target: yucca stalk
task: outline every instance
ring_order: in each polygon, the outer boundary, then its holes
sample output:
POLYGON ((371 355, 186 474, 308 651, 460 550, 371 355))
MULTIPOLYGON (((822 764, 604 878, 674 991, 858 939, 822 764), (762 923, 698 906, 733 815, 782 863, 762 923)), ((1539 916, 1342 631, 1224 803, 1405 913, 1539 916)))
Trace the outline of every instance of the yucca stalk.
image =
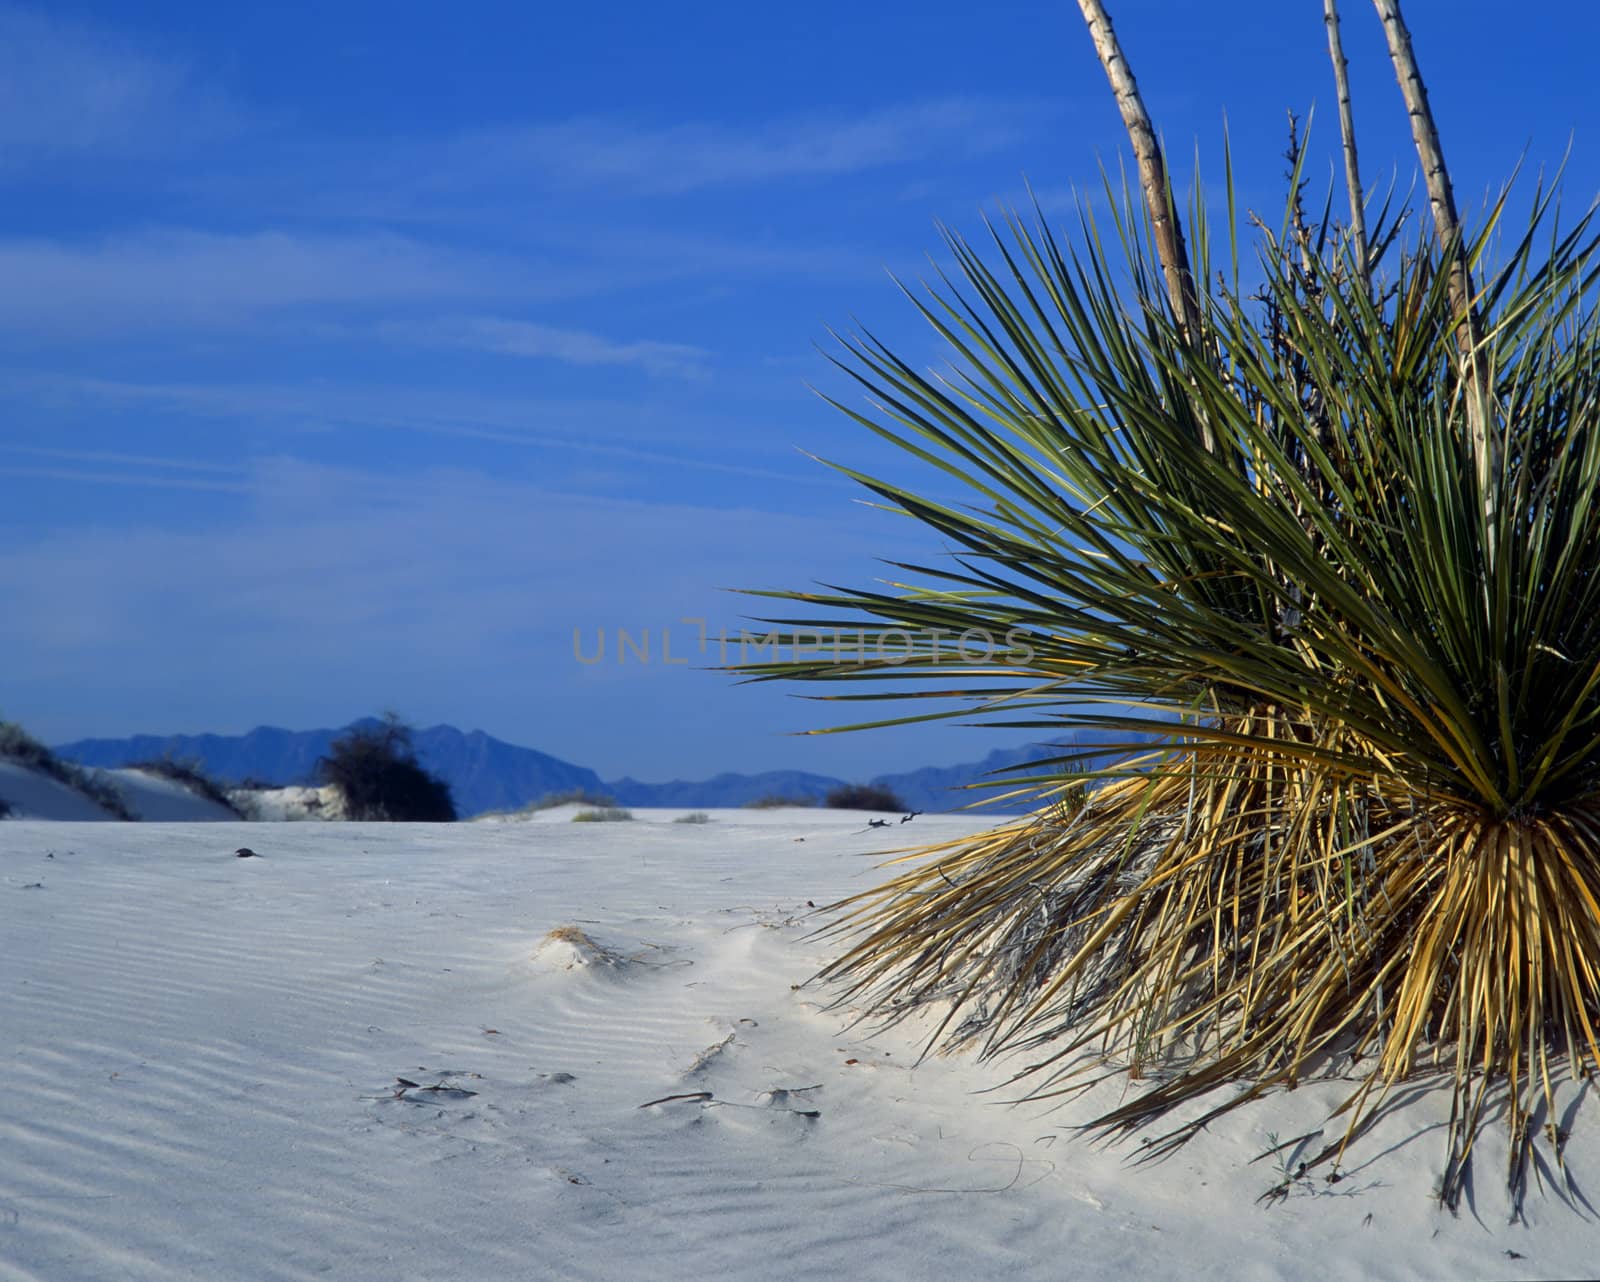
POLYGON ((1350 213, 1349 236, 1357 278, 1370 288, 1364 192, 1360 174, 1352 101, 1348 77, 1348 61, 1344 53, 1336 0, 1324 0, 1324 18, 1335 81, 1346 182, 1350 213))
MULTIPOLYGON (((801 616, 774 619, 794 657, 740 665, 752 678, 834 682, 838 701, 915 699, 914 712, 867 725, 956 717, 1038 732, 1089 725, 1127 731, 1129 760, 1087 771, 1095 786, 1080 811, 1055 805, 1088 749, 1036 762, 1010 780, 1040 799, 1035 816, 916 856, 891 882, 837 906, 848 949, 822 973, 860 1011, 889 1020, 933 1013, 933 1044, 1030 1053, 1019 1079, 1034 1096, 1076 1089, 1109 1060, 1154 1082, 1096 1124, 1115 1133, 1146 1125, 1232 1081, 1249 1087, 1156 1138, 1151 1153, 1187 1138, 1213 1114, 1337 1064, 1365 1075, 1348 1102, 1348 1138, 1361 1132, 1397 1081, 1437 1068, 1455 1083, 1441 1196, 1453 1206, 1489 1099, 1504 1091, 1513 1141, 1509 1182, 1519 1193, 1537 1118, 1553 1105, 1558 1077, 1600 1067, 1600 325, 1586 300, 1595 248, 1586 221, 1564 236, 1549 232, 1546 196, 1497 268, 1483 261, 1499 210, 1464 251, 1482 274, 1480 357, 1493 375, 1503 453, 1483 476, 1467 425, 1449 247, 1424 237, 1403 246, 1387 211, 1373 221, 1370 291, 1352 245, 1313 228, 1311 266, 1291 231, 1261 234, 1259 304, 1236 284, 1216 284, 1203 301, 1204 355, 1170 305, 1147 212, 1128 192, 1108 189, 1109 235, 1085 207, 1071 238, 1011 212, 989 230, 989 256, 948 232, 956 270, 910 298, 950 351, 947 372, 918 371, 868 334, 845 338, 838 366, 868 393, 869 408, 837 407, 977 500, 973 506, 844 468, 882 501, 960 549, 948 559, 903 565, 885 588, 763 593, 805 606, 801 616), (830 628, 861 632, 849 660, 803 650, 830 628)), ((1232 233, 1226 272, 1212 258, 1198 191, 1191 210, 1196 281, 1240 281, 1242 249, 1232 233)))
POLYGON ((1152 122, 1109 15, 1101 0, 1079 0, 1079 5, 1129 135, 1140 174, 1140 184, 1166 286, 1168 301, 1185 337, 1194 344, 1200 342, 1203 327, 1198 298, 1180 221, 1172 201, 1172 190, 1163 153, 1152 122))
POLYGON ((1483 332, 1473 288, 1470 261, 1455 202, 1454 192, 1428 95, 1416 58, 1410 34, 1401 12, 1400 0, 1374 0, 1410 121, 1415 146, 1422 168, 1437 236, 1443 251, 1444 267, 1457 323, 1455 342, 1466 372, 1462 381, 1468 435, 1472 441, 1479 483, 1486 502, 1494 501, 1489 477, 1496 467, 1497 441, 1491 429, 1493 374, 1482 348, 1483 332))

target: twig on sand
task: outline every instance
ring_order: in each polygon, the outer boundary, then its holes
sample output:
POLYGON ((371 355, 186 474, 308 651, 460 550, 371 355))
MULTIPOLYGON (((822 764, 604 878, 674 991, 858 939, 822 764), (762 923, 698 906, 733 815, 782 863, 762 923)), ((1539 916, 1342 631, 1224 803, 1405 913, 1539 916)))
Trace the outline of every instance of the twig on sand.
POLYGON ((709 1101, 714 1098, 711 1091, 685 1093, 675 1094, 648 1101, 638 1106, 641 1109, 676 1101, 709 1101))
POLYGON ((684 1073, 684 1077, 691 1077, 703 1071, 735 1040, 735 1033, 730 1032, 724 1039, 703 1049, 684 1073))

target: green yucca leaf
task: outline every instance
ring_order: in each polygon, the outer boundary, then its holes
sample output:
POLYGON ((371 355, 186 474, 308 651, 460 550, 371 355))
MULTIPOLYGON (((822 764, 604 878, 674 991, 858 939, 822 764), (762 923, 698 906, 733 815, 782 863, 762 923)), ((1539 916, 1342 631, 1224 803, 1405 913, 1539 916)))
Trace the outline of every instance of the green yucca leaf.
MULTIPOLYGON (((934 1011, 930 1040, 1033 1053, 1018 1079, 1040 1096, 1081 1087, 1085 1055, 1111 1056, 1159 1080, 1098 1123, 1113 1132, 1146 1125, 1225 1082, 1246 1081, 1224 1109, 1345 1055, 1371 1072, 1347 1103, 1351 1131, 1320 1157, 1333 1162, 1426 1052, 1455 1065, 1445 1198, 1458 1194, 1491 1081, 1507 1087, 1514 1131, 1554 1089, 1552 1063, 1600 1065, 1600 321, 1592 305, 1600 261, 1590 215, 1556 231, 1554 189, 1543 188, 1496 266, 1490 250, 1507 217, 1503 193, 1465 251, 1479 282, 1480 360, 1490 372, 1493 466, 1480 478, 1467 429, 1466 396, 1445 264, 1456 248, 1404 237, 1405 212, 1386 195, 1369 230, 1370 290, 1323 208, 1308 226, 1292 203, 1276 230, 1259 223, 1258 282, 1246 294, 1231 159, 1227 160, 1227 273, 1217 274, 1199 187, 1190 212, 1196 280, 1214 283, 1194 342, 1171 317, 1143 206, 1105 174, 1104 226, 1083 203, 1069 241, 1035 208, 986 220, 984 250, 941 228, 952 265, 905 295, 947 351, 948 370, 917 370, 868 332, 840 337, 835 362, 868 404, 829 403, 963 491, 966 503, 833 463, 887 509, 941 536, 951 554, 889 566, 902 583, 756 595, 801 608, 767 620, 779 653, 732 665, 751 680, 808 680, 845 707, 882 700, 901 713, 837 729, 953 718, 1016 730, 1126 734, 1121 744, 1048 749, 991 782, 1041 800, 1035 817, 929 853, 905 873, 847 904, 848 950, 826 971, 848 999, 891 1019, 934 1011)), ((1205 1117, 1156 1137, 1152 1154, 1192 1134, 1205 1117)))

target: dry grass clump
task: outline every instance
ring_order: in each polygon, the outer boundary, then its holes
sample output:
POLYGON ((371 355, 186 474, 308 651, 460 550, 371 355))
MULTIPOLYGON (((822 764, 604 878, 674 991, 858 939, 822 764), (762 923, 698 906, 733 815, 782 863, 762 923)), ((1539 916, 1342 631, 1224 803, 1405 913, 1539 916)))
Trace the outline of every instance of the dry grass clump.
MULTIPOLYGON (((1228 1082, 1246 1082, 1249 1089, 1149 1141, 1150 1156, 1184 1142, 1221 1112, 1331 1066, 1365 1069, 1347 1102, 1351 1129, 1311 1163, 1334 1161, 1380 1106, 1389 1087, 1429 1067, 1454 1073, 1456 1096, 1443 1189, 1459 1186, 1475 1132, 1497 1080, 1512 1103, 1514 1185, 1536 1139, 1528 1097, 1550 1098, 1558 1073, 1600 1063, 1595 1037, 1596 959, 1600 957, 1600 863, 1591 856, 1600 803, 1538 823, 1465 814, 1448 797, 1430 805, 1384 796, 1378 780, 1343 780, 1326 769, 1198 744, 1147 762, 1147 771, 1106 785, 1074 816, 1053 808, 979 836, 917 853, 915 867, 840 906, 853 946, 822 973, 843 984, 843 998, 893 1022, 924 1009, 937 1013, 936 1044, 1034 1056, 1022 1072, 1030 1099, 1070 1093, 1085 1084, 1084 1063, 1115 1062, 1151 1085, 1094 1124, 1108 1133, 1129 1133, 1228 1082)), ((1234 722, 1239 735, 1264 733, 1261 716, 1234 722)), ((1273 729, 1304 740, 1306 727, 1284 722, 1273 729)))
POLYGON ((565 969, 594 966, 616 969, 626 966, 630 960, 621 953, 598 943, 583 929, 575 925, 564 925, 551 929, 544 937, 537 952, 554 950, 568 958, 565 969))
POLYGON ((631 821, 635 818, 630 810, 613 806, 578 811, 572 817, 572 822, 584 823, 603 822, 620 822, 631 821))

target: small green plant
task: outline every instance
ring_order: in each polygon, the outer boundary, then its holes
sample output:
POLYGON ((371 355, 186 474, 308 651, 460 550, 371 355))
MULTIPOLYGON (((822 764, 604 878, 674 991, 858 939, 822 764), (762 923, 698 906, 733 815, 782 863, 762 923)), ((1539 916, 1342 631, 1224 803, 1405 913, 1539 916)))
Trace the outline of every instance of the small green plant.
POLYGON ((680 824, 705 824, 711 822, 711 816, 703 811, 695 811, 676 818, 673 822, 680 824))
POLYGON ((127 768, 135 770, 179 783, 193 793, 228 810, 237 818, 244 819, 248 817, 243 809, 218 782, 204 772, 202 765, 198 760, 181 760, 168 756, 160 758, 131 763, 127 768))
POLYGON ((0 759, 8 759, 38 772, 80 793, 117 818, 125 820, 137 820, 138 816, 133 812, 122 795, 100 772, 87 770, 74 763, 63 761, 14 722, 0 722, 0 759))
POLYGON ((743 808, 752 809, 809 808, 816 806, 816 799, 804 796, 792 796, 777 794, 769 794, 746 802, 743 808))
POLYGON ((909 809, 891 789, 877 785, 843 785, 827 793, 824 803, 828 808, 893 812, 904 812, 909 809))
POLYGON ((423 769, 414 756, 410 729, 391 714, 379 725, 353 728, 331 743, 328 752, 318 763, 319 778, 335 787, 343 798, 346 818, 357 821, 451 822, 458 818, 448 784, 423 769))
POLYGON ((1310 1141, 1321 1132, 1281 1142, 1276 1131, 1268 1131, 1269 1148, 1254 1161, 1270 1156, 1275 1158, 1273 1169, 1278 1179, 1256 1201, 1270 1204, 1286 1200, 1291 1192, 1296 1189, 1314 1195, 1318 1191, 1308 1175, 1308 1164, 1303 1158, 1308 1153, 1310 1141))
POLYGON ((606 807, 582 810, 573 815, 572 822, 607 822, 630 821, 634 819, 632 812, 626 809, 612 806, 606 807))

